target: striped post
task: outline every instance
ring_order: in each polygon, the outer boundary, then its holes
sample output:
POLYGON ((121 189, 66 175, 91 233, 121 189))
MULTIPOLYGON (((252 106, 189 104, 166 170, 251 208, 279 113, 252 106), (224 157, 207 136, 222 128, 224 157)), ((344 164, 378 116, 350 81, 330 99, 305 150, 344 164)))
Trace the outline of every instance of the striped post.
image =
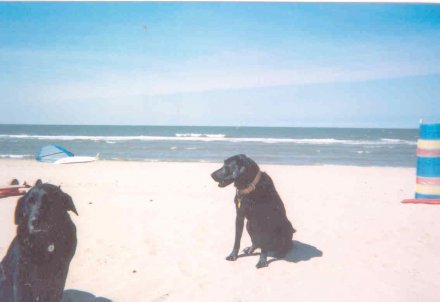
POLYGON ((417 203, 440 204, 440 124, 420 124, 419 139, 417 145, 417 174, 415 199, 408 199, 403 201, 403 203, 417 203))

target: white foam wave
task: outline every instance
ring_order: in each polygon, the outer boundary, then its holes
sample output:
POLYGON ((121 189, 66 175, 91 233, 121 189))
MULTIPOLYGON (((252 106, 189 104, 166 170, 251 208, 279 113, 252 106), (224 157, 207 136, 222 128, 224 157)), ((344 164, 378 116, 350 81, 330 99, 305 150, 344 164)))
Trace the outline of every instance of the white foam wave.
POLYGON ((385 143, 396 144, 405 144, 416 145, 416 143, 415 141, 411 141, 399 139, 382 138, 381 141, 385 143))
POLYGON ((304 139, 282 138, 236 138, 226 137, 222 134, 212 134, 208 135, 204 134, 182 134, 174 136, 87 136, 65 135, 58 135, 54 136, 48 135, 6 135, 2 134, 0 138, 28 139, 58 141, 71 141, 78 140, 101 141, 111 142, 126 141, 202 141, 206 142, 215 141, 219 141, 237 143, 245 142, 254 143, 266 143, 270 144, 277 143, 307 144, 316 145, 330 145, 334 144, 351 145, 392 145, 401 144, 416 145, 416 141, 393 139, 367 140, 344 140, 331 138, 319 139, 304 139))
POLYGON ((27 155, 10 154, 0 154, 0 158, 7 158, 16 159, 29 158, 34 157, 34 155, 30 155, 26 154, 27 155))
POLYGON ((217 138, 223 138, 227 135, 223 134, 209 134, 191 133, 176 133, 175 136, 178 137, 200 137, 217 138))
POLYGON ((361 154, 368 154, 371 152, 369 151, 359 150, 357 151, 356 152, 356 153, 361 154))

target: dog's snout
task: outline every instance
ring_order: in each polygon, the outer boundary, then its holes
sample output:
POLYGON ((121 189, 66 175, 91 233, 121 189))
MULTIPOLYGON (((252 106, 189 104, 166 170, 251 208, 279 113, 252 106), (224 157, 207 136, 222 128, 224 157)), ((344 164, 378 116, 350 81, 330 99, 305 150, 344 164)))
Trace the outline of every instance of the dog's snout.
POLYGON ((223 169, 221 169, 214 171, 211 175, 211 176, 214 180, 215 181, 217 182, 221 181, 224 177, 223 169))
POLYGON ((40 232, 41 230, 42 225, 41 224, 41 218, 40 220, 38 216, 33 216, 29 218, 28 225, 29 232, 32 233, 40 232))

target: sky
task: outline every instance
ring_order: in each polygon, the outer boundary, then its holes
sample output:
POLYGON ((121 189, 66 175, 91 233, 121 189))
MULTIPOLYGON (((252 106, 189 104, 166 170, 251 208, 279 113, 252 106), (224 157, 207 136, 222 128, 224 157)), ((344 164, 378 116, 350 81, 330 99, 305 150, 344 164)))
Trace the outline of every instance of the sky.
POLYGON ((297 3, 163 2, 110 2, 40 3, 0 2, 0 123, 26 124, 177 125, 333 127, 417 128, 420 117, 429 122, 440 122, 440 4, 297 3))

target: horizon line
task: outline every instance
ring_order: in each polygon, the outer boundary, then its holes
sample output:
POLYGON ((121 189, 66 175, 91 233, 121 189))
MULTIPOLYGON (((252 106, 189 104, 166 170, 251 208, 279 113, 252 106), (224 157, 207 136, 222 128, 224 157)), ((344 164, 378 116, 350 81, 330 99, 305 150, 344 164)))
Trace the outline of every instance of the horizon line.
MULTIPOLYGON (((50 124, 36 123, 0 123, 0 126, 95 126, 99 127, 100 126, 104 127, 109 126, 141 127, 198 127, 237 128, 307 128, 348 129, 381 129, 404 130, 417 130, 420 128, 402 127, 377 127, 371 126, 367 127, 355 126, 269 126, 241 125, 164 125, 130 124, 62 124, 54 123, 50 124)), ((422 124, 437 124, 435 123, 419 123, 422 124)))

